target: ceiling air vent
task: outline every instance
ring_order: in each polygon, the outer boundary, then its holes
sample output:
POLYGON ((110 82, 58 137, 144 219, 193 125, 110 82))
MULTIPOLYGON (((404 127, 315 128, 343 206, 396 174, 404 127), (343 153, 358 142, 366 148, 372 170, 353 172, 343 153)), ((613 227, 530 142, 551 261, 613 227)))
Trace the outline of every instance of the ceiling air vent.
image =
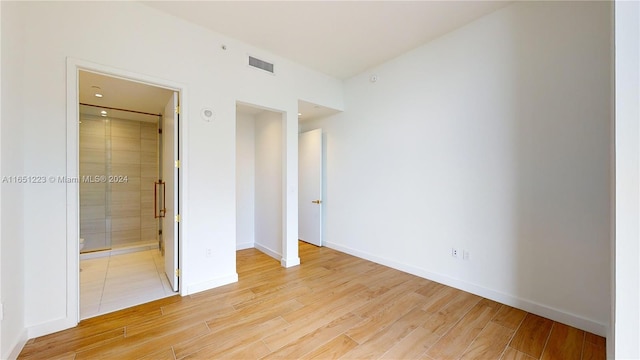
POLYGON ((267 71, 273 74, 274 72, 274 64, 267 62, 251 56, 249 56, 249 65, 256 68, 267 71))

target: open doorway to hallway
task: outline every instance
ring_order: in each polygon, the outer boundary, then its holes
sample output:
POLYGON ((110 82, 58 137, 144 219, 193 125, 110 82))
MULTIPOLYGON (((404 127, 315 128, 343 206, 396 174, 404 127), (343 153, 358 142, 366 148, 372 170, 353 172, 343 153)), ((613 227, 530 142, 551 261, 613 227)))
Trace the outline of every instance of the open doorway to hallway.
POLYGON ((326 162, 326 137, 322 129, 323 122, 340 111, 305 101, 298 100, 298 120, 299 126, 298 149, 298 239, 307 243, 320 247, 324 245, 324 220, 326 211, 325 202, 326 186, 325 182, 326 162))
POLYGON ((80 318, 87 318, 176 294, 178 287, 177 277, 178 261, 178 224, 174 218, 179 202, 177 157, 179 144, 177 104, 178 95, 175 91, 93 72, 81 70, 78 77, 79 101, 79 146, 78 153, 79 175, 79 192, 80 304, 80 318))
POLYGON ((236 106, 236 199, 237 203, 236 218, 237 224, 236 229, 237 249, 255 248, 279 261, 282 257, 283 249, 283 126, 284 113, 247 104, 239 103, 236 106))

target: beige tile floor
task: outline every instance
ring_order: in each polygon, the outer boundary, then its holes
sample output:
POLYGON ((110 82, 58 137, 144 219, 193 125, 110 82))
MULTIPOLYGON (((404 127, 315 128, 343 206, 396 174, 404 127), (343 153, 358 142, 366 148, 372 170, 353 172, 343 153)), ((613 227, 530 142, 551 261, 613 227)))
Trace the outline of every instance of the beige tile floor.
POLYGON ((171 288, 164 272, 164 260, 159 251, 156 249, 83 260, 79 263, 81 268, 80 277, 80 318, 84 319, 126 308, 170 296, 175 295, 171 288))

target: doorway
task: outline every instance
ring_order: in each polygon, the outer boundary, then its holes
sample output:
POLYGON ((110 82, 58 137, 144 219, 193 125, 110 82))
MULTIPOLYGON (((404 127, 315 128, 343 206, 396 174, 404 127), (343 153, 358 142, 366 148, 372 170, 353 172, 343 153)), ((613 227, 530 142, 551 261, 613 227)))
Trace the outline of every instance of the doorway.
POLYGON ((325 181, 326 165, 326 137, 321 126, 341 111, 306 101, 298 99, 298 122, 299 126, 298 147, 298 239, 318 247, 325 246, 324 231, 324 220, 326 216, 326 185, 325 181))
POLYGON ((79 318, 86 318, 132 306, 176 294, 179 289, 178 277, 179 261, 179 130, 178 91, 87 70, 78 70, 78 187, 79 269, 79 318))
POLYGON ((298 208, 298 238, 300 240, 319 247, 323 246, 322 241, 323 179, 323 137, 321 128, 299 133, 298 152, 299 165, 298 196, 299 203, 298 208))
POLYGON ((255 248, 279 261, 283 258, 283 239, 284 235, 283 224, 284 211, 283 196, 283 131, 284 113, 242 103, 236 103, 236 193, 236 246, 237 250, 255 248))

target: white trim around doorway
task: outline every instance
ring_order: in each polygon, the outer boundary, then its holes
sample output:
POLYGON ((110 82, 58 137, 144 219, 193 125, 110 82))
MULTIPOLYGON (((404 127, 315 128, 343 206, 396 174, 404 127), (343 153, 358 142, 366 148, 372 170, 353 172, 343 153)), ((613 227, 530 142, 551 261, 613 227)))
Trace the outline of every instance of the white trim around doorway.
MULTIPOLYGON (((181 200, 179 211, 181 215, 179 250, 179 260, 180 268, 184 267, 183 258, 184 239, 187 238, 187 208, 184 204, 184 199, 187 199, 188 190, 187 181, 189 168, 186 147, 182 145, 187 142, 188 136, 186 122, 188 118, 187 89, 185 85, 174 81, 163 79, 74 58, 68 56, 67 61, 66 88, 66 138, 67 149, 66 168, 66 178, 77 178, 79 173, 79 127, 78 108, 79 100, 78 81, 79 71, 84 70, 164 88, 178 92, 179 96, 181 112, 180 133, 180 146, 179 151, 181 163, 179 196, 181 200)), ((67 248, 67 299, 66 316, 61 319, 32 327, 28 329, 28 337, 31 338, 77 326, 80 318, 79 283, 79 188, 79 183, 66 183, 66 214, 67 222, 66 226, 67 248)), ((183 271, 181 284, 189 283, 184 280, 189 274, 183 271)), ((179 293, 184 296, 186 290, 184 286, 180 286, 179 293)))

